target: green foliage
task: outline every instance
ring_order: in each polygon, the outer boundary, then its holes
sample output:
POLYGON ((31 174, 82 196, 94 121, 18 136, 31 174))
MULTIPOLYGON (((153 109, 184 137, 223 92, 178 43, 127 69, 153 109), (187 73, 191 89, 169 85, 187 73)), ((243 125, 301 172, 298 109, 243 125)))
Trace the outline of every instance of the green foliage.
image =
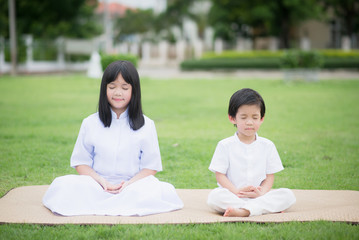
POLYGON ((70 62, 82 62, 89 61, 91 56, 87 54, 67 54, 66 56, 66 60, 70 62))
POLYGON ((260 0, 242 1, 212 0, 213 5, 209 14, 209 21, 215 30, 215 36, 228 40, 228 38, 239 35, 252 37, 265 36, 278 36, 280 39, 280 45, 284 48, 289 48, 290 32, 292 28, 298 25, 305 20, 317 18, 320 16, 322 9, 320 5, 314 0, 292 1, 283 0, 273 1, 260 0))
POLYGON ((122 60, 126 60, 131 62, 136 68, 138 64, 138 59, 136 56, 128 54, 128 55, 121 54, 117 55, 109 55, 101 54, 101 61, 102 69, 105 70, 107 66, 111 63, 115 61, 122 60))
POLYGON ((44 40, 34 39, 33 44, 33 59, 36 61, 55 61, 57 60, 58 52, 58 47, 56 43, 52 40, 48 40, 42 39, 44 40))
POLYGON ((182 239, 199 240, 205 239, 212 240, 224 239, 269 240, 288 239, 299 240, 314 239, 318 240, 351 239, 358 239, 358 226, 354 224, 318 221, 319 222, 297 222, 283 223, 279 224, 275 223, 261 224, 244 222, 230 223, 199 224, 159 225, 124 225, 120 224, 108 226, 109 225, 58 225, 48 226, 24 224, 4 224, 0 225, 0 239, 12 240, 33 239, 41 240, 50 239, 54 239, 58 240, 63 239, 82 239, 91 240, 104 239, 108 240, 127 239, 171 239, 178 240, 182 239))
MULTIPOLYGON (((153 42, 162 39, 170 40, 170 42, 175 42, 171 29, 174 26, 178 26, 182 27, 184 17, 185 18, 189 18, 193 20, 197 23, 200 36, 202 36, 205 28, 207 19, 205 14, 191 12, 192 7, 196 2, 200 2, 202 1, 182 0, 172 0, 168 1, 166 11, 162 12, 159 14, 154 14, 152 10, 144 10, 140 9, 132 10, 127 10, 125 14, 117 19, 116 24, 116 36, 117 40, 123 40, 134 34, 148 34, 153 42)), ((149 36, 144 36, 145 38, 149 36)))
POLYGON ((321 3, 330 14, 334 14, 334 15, 340 22, 343 28, 343 35, 347 35, 351 37, 354 37, 359 31, 359 2, 356 0, 320 0, 321 3))
POLYGON ((209 24, 214 27, 214 31, 215 38, 221 38, 227 41, 234 41, 236 36, 236 35, 240 34, 244 35, 248 34, 239 27, 243 24, 243 20, 241 18, 241 8, 244 1, 232 1, 212 0, 212 6, 208 15, 209 20, 209 24))
POLYGON ((260 50, 257 50, 253 51, 223 51, 222 53, 218 54, 214 52, 205 52, 202 57, 202 59, 213 59, 215 58, 220 59, 239 58, 261 58, 282 57, 284 53, 284 51, 274 51, 260 50))
POLYGON ((280 58, 276 57, 268 57, 264 58, 264 57, 260 58, 250 57, 248 58, 242 57, 240 58, 214 58, 210 59, 190 60, 183 61, 180 66, 182 70, 193 70, 200 69, 205 70, 228 69, 236 70, 237 69, 278 69, 280 64, 280 58))
POLYGON ((323 67, 323 68, 328 69, 359 69, 359 57, 325 57, 323 61, 324 62, 323 67))
MULTIPOLYGON (((94 18, 94 10, 97 5, 97 1, 93 0, 73 0, 51 1, 31 0, 33 1, 16 1, 16 12, 17 34, 19 36, 26 34, 31 34, 36 38, 55 38, 59 36, 83 38, 89 38, 98 35, 102 29, 101 24, 94 18)), ((9 30, 8 13, 8 0, 0 0, 0 35, 8 39, 9 35, 8 28, 9 30)))
MULTIPOLYGON (((243 51, 239 51, 227 50, 219 54, 214 52, 205 52, 202 57, 203 59, 222 58, 251 58, 280 57, 284 56, 284 54, 288 51, 281 50, 275 51, 263 50, 243 51)), ((316 52, 324 57, 346 58, 353 57, 359 57, 359 50, 356 50, 344 51, 340 49, 323 49, 321 50, 317 50, 316 52)))
MULTIPOLYGON (((17 62, 20 63, 24 63, 26 60, 26 46, 24 41, 22 40, 24 39, 17 39, 17 62)), ((11 54, 10 45, 9 41, 5 41, 4 47, 5 61, 10 62, 11 62, 11 54)))
POLYGON ((154 26, 155 18, 154 14, 152 10, 145 10, 138 9, 134 10, 127 10, 125 14, 121 17, 117 18, 116 24, 115 26, 117 30, 117 34, 116 38, 119 40, 124 40, 120 38, 122 38, 129 35, 135 34, 139 34, 144 33, 150 31, 153 27, 154 26))
POLYGON ((202 59, 196 60, 186 60, 181 63, 181 69, 186 70, 191 70, 200 69, 204 70, 227 69, 269 69, 292 68, 314 68, 335 69, 359 69, 359 51, 355 50, 350 51, 334 50, 307 51, 301 51, 297 50, 291 51, 246 51, 242 52, 234 51, 225 51, 221 54, 217 54, 213 52, 209 52, 204 54, 202 59))
POLYGON ((281 67, 287 69, 299 68, 312 69, 317 69, 321 67, 323 63, 323 61, 322 57, 318 52, 314 51, 308 51, 290 50, 292 51, 287 51, 281 59, 281 67))
POLYGON ((165 12, 160 15, 160 19, 164 22, 164 26, 174 26, 172 25, 182 26, 183 20, 183 19, 187 17, 188 18, 194 19, 197 17, 190 10, 191 7, 194 1, 192 0, 169 0, 167 4, 167 8, 165 12))
POLYGON ((349 51, 345 51, 338 49, 325 49, 323 50, 318 50, 319 53, 325 57, 343 58, 349 58, 351 57, 355 58, 359 58, 359 50, 355 50, 355 49, 349 51))
POLYGON ((172 27, 175 26, 182 28, 185 19, 191 19, 197 24, 199 37, 203 39, 205 29, 207 26, 207 16, 205 11, 203 11, 203 2, 206 6, 207 1, 195 0, 197 1, 189 0, 167 0, 167 7, 165 11, 160 13, 156 16, 152 30, 153 30, 158 34, 153 38, 157 38, 156 41, 160 39, 166 39, 174 43, 176 39, 173 38, 172 31, 172 27))

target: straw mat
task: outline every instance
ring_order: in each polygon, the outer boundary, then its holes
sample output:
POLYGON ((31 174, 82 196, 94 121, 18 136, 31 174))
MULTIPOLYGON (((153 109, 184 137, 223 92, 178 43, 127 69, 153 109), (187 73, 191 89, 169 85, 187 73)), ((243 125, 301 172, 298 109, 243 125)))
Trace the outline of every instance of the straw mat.
POLYGON ((56 215, 43 206, 41 200, 49 185, 40 185, 38 186, 30 186, 20 187, 13 189, 0 199, 0 223, 25 223, 50 225, 57 224, 178 224, 201 223, 230 222, 255 222, 259 223, 268 222, 274 222, 276 223, 294 221, 313 221, 322 220, 355 223, 359 223, 359 191, 339 190, 293 190, 297 200, 296 204, 284 212, 280 213, 244 218, 234 217, 224 217, 210 210, 206 203, 210 189, 177 189, 178 194, 184 203, 184 209, 172 212, 141 217, 101 216, 84 216, 66 217, 56 215))

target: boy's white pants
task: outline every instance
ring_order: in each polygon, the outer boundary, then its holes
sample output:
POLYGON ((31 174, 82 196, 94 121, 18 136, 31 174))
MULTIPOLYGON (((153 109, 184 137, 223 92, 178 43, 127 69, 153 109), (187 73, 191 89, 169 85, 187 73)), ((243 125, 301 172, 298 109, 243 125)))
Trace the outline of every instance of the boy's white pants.
POLYGON ((209 193, 207 204, 212 208, 220 213, 224 213, 228 207, 237 208, 242 208, 247 210, 250 212, 250 216, 262 215, 263 214, 280 212, 286 210, 296 202, 296 198, 291 190, 286 188, 275 189, 270 191, 264 195, 257 198, 240 198, 225 188, 216 188, 209 193))

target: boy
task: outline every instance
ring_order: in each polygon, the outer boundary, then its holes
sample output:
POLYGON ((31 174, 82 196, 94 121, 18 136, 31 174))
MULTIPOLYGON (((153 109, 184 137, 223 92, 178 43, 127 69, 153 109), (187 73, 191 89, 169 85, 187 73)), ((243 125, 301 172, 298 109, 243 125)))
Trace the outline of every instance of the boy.
POLYGON ((215 210, 224 214, 225 217, 245 217, 280 212, 288 208, 295 203, 296 199, 291 190, 283 188, 270 191, 274 181, 274 173, 281 171, 283 167, 275 145, 269 140, 258 136, 257 132, 263 122, 265 113, 265 105, 261 96, 255 90, 244 88, 233 94, 230 100, 229 105, 228 114, 230 122, 236 126, 237 130, 234 136, 225 139, 219 142, 214 153, 209 169, 216 174, 216 177, 219 187, 211 191, 208 197, 208 205, 215 210))

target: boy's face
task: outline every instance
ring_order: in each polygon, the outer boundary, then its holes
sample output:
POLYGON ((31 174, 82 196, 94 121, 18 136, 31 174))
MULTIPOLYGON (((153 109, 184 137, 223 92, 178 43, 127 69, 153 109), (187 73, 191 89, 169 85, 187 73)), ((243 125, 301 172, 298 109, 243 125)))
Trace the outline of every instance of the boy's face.
POLYGON ((231 123, 235 124, 237 128, 237 134, 239 138, 242 142, 249 143, 253 142, 255 139, 255 135, 256 133, 259 129, 265 117, 261 118, 260 109, 260 107, 256 105, 243 105, 239 107, 236 115, 235 118, 229 116, 229 121, 230 119, 231 123))

